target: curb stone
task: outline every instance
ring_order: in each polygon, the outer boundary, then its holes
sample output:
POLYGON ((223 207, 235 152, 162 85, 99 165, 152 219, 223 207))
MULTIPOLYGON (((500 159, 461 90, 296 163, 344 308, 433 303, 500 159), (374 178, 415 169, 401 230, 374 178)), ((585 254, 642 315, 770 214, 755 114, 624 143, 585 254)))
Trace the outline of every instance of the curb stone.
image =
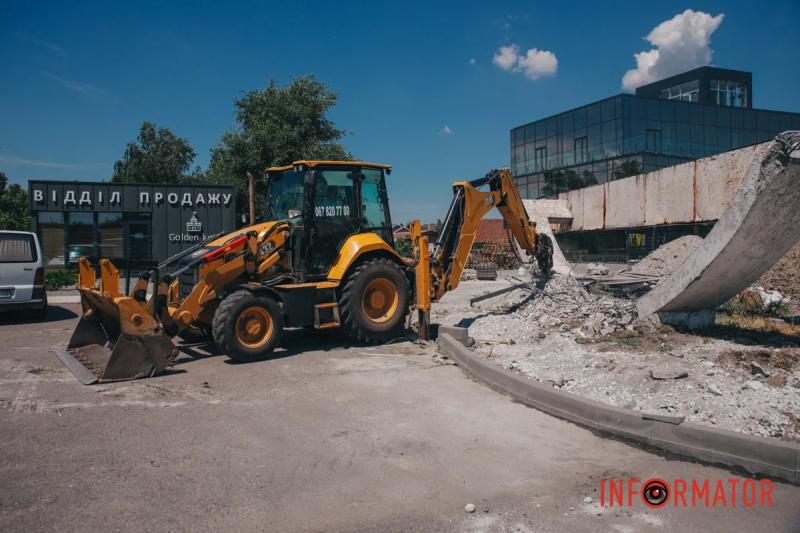
POLYGON ((519 376, 479 358, 450 335, 442 332, 437 340, 438 349, 454 361, 469 375, 493 389, 541 411, 595 430, 639 442, 686 457, 691 457, 701 461, 741 467, 753 474, 765 474, 800 485, 800 445, 690 423, 616 407, 561 391, 519 376))

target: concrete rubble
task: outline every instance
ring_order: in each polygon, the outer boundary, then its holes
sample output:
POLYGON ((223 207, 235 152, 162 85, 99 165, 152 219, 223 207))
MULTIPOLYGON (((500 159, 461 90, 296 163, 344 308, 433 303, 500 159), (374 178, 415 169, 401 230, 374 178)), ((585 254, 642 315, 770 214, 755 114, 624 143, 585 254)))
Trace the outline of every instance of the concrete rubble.
POLYGON ((519 285, 520 277, 510 271, 494 282, 471 281, 462 283, 460 289, 469 294, 451 302, 445 299, 434 307, 434 321, 443 323, 452 317, 459 317, 458 325, 469 327, 469 335, 475 340, 472 350, 498 365, 561 390, 645 413, 685 417, 689 421, 755 435, 800 441, 800 347, 795 343, 724 335, 704 336, 679 333, 666 326, 658 331, 637 326, 636 299, 615 297, 595 290, 568 276, 555 275, 545 283, 532 283, 529 289, 517 288, 500 297, 484 301, 472 308, 465 301, 468 296, 494 291, 503 286, 519 285))

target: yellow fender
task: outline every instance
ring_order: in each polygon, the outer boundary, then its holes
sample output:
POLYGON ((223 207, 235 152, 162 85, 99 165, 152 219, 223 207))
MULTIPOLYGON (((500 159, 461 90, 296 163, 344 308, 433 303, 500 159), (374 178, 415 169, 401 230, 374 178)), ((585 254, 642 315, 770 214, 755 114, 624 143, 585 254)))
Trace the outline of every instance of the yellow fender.
POLYGON ((377 234, 372 232, 350 236, 340 249, 337 257, 328 273, 328 279, 332 281, 341 281, 349 269, 359 258, 368 253, 381 252, 387 253, 392 257, 396 259, 399 264, 404 264, 401 256, 377 234))

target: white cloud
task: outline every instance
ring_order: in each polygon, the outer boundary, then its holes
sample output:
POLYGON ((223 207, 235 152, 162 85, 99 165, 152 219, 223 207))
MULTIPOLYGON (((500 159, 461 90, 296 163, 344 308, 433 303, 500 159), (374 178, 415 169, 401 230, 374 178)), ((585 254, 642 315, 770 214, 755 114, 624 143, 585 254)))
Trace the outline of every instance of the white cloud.
POLYGON ((515 44, 511 44, 513 45, 500 47, 495 53, 493 57, 493 63, 503 70, 511 70, 517 62, 519 47, 515 44))
POLYGON ((78 164, 54 162, 19 158, 11 156, 0 155, 0 161, 14 167, 36 167, 60 169, 77 169, 104 166, 98 163, 86 164, 78 164))
POLYGON ((714 52, 710 46, 711 36, 724 20, 724 14, 713 16, 707 13, 688 9, 655 27, 646 38, 655 48, 635 54, 637 68, 626 71, 622 81, 623 88, 629 90, 687 70, 710 64, 714 52))
POLYGON ((59 56, 65 56, 65 51, 62 47, 50 42, 44 40, 38 39, 29 33, 20 31, 21 32, 17 32, 17 37, 21 40, 28 42, 47 49, 53 53, 59 56))
POLYGON ((522 74, 529 79, 534 80, 544 76, 552 76, 557 72, 558 66, 558 61, 556 56, 553 52, 545 50, 540 50, 536 48, 529 49, 526 53, 520 55, 520 50, 519 46, 515 44, 498 48, 493 57, 493 63, 503 70, 522 74))
POLYGON ((452 135, 453 133, 452 129, 451 129, 446 123, 440 131, 441 134, 446 135, 452 135))
POLYGON ((25 159, 8 156, 0 155, 0 161, 13 166, 31 166, 49 168, 74 169, 78 168, 79 166, 74 164, 49 162, 47 161, 25 159))
POLYGON ((72 80, 66 79, 49 72, 42 72, 43 75, 55 81, 65 87, 73 91, 85 94, 96 93, 103 93, 104 91, 90 84, 77 82, 72 80))

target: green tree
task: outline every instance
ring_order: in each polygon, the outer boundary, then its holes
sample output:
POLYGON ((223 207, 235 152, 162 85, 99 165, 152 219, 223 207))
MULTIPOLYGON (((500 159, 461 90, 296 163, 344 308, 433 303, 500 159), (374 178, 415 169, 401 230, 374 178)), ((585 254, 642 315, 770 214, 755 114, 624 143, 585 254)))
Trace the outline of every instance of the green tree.
POLYGON ((30 228, 30 216, 28 198, 26 190, 17 184, 7 185, 7 178, 5 174, 0 171, 0 229, 5 230, 17 230, 28 231, 30 228))
POLYGON ((234 102, 236 109, 236 127, 223 135, 218 145, 212 150, 210 164, 204 178, 207 182, 233 184, 242 196, 246 188, 246 176, 248 172, 259 178, 268 166, 283 165, 302 159, 337 160, 349 160, 353 157, 338 141, 346 135, 326 115, 336 101, 338 96, 311 75, 294 79, 287 86, 279 86, 272 80, 266 88, 250 91, 234 102))
POLYGON ((395 249, 401 257, 406 257, 411 258, 413 253, 413 246, 411 240, 408 238, 400 238, 395 240, 395 249))
POLYGON ((191 165, 196 154, 186 139, 178 137, 166 128, 161 128, 150 122, 145 121, 142 125, 137 139, 128 143, 122 158, 115 163, 112 181, 120 183, 178 183, 194 180, 185 176, 191 165))

